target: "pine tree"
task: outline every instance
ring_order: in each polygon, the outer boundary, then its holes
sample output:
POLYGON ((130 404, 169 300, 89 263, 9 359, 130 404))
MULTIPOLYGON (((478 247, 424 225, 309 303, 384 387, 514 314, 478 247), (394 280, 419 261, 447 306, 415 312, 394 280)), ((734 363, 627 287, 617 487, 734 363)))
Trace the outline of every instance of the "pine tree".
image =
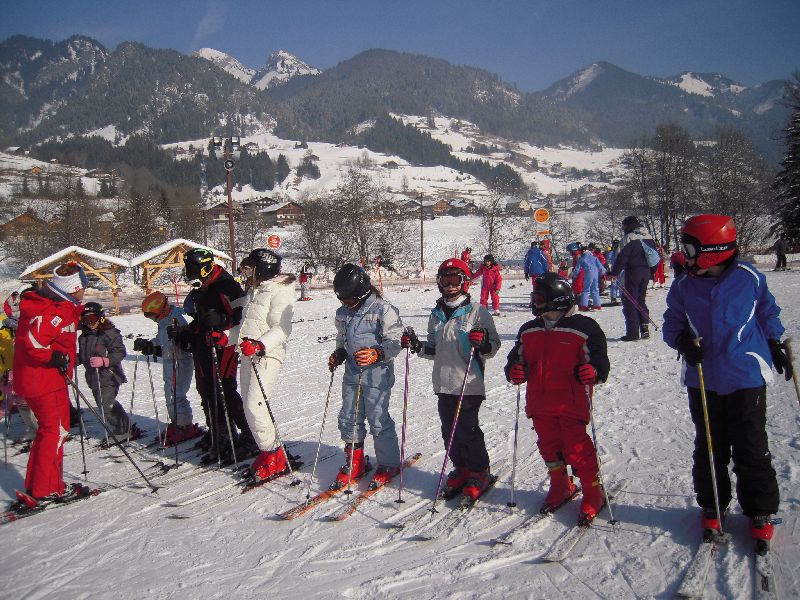
POLYGON ((288 162, 284 154, 279 154, 277 161, 276 173, 276 177, 278 182, 282 183, 290 173, 290 168, 288 162))
POLYGON ((794 80, 787 84, 787 89, 791 104, 792 111, 785 135, 787 150, 774 184, 777 195, 777 200, 780 206, 779 213, 780 221, 778 227, 783 233, 789 245, 794 246, 800 244, 800 71, 794 75, 794 80))

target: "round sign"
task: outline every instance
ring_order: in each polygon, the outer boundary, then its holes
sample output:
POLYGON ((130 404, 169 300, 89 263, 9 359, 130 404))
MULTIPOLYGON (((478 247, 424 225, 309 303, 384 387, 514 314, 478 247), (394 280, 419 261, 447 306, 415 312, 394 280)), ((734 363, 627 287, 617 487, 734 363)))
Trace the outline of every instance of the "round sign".
POLYGON ((550 214, 548 210, 544 208, 540 208, 535 210, 533 215, 534 219, 537 223, 545 223, 549 221, 550 214))
POLYGON ((273 234, 268 236, 267 243, 268 247, 272 249, 276 249, 280 248, 282 241, 279 235, 273 234))
POLYGON ((235 164, 233 160, 228 159, 224 161, 224 168, 228 171, 230 171, 234 169, 235 164))

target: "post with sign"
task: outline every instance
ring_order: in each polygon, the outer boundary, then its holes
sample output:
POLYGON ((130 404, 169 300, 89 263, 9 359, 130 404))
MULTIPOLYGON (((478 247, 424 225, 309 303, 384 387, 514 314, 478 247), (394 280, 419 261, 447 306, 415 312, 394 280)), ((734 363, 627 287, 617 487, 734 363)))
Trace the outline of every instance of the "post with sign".
POLYGON ((539 208, 534 211, 533 215, 536 226, 537 241, 540 238, 550 234, 548 226, 550 215, 548 210, 544 208, 539 208))
POLYGON ((267 239, 267 246, 273 250, 277 250, 281 247, 282 241, 279 235, 275 234, 270 234, 267 239))
MULTIPOLYGON (((237 261, 235 241, 235 230, 232 194, 233 181, 232 172, 235 166, 234 159, 238 159, 240 154, 240 138, 237 136, 233 136, 224 140, 223 154, 224 158, 224 167, 226 171, 226 177, 228 204, 228 217, 230 248, 230 252, 232 259, 232 271, 237 272, 237 261)), ((213 137, 213 146, 218 147, 223 145, 223 140, 219 137, 213 137)))

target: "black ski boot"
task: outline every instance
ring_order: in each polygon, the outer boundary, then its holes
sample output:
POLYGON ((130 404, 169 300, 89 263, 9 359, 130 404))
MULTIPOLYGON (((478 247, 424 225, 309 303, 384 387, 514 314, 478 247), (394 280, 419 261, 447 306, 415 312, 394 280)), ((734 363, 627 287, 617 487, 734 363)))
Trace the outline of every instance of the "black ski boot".
POLYGON ((648 325, 640 325, 640 339, 649 339, 650 336, 649 327, 648 325))

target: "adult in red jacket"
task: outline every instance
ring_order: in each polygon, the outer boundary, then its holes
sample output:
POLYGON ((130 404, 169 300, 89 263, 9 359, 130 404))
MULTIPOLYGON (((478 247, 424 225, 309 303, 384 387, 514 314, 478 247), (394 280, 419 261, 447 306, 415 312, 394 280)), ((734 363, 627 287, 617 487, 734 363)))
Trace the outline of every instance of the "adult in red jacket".
POLYGON ((63 480, 63 443, 70 427, 70 407, 65 374, 70 373, 75 362, 78 323, 82 309, 81 303, 87 283, 83 270, 77 263, 66 263, 57 267, 51 280, 41 288, 24 293, 20 303, 20 317, 14 352, 14 377, 15 391, 24 398, 38 421, 38 428, 31 448, 25 482, 27 493, 37 499, 65 495, 66 486, 63 480))
POLYGON ((483 276, 480 303, 483 307, 488 309, 488 302, 490 295, 492 302, 492 308, 496 317, 500 314, 500 303, 499 292, 502 286, 502 277, 500 264, 495 261, 493 255, 488 254, 484 257, 484 261, 478 269, 472 273, 472 281, 483 276))

